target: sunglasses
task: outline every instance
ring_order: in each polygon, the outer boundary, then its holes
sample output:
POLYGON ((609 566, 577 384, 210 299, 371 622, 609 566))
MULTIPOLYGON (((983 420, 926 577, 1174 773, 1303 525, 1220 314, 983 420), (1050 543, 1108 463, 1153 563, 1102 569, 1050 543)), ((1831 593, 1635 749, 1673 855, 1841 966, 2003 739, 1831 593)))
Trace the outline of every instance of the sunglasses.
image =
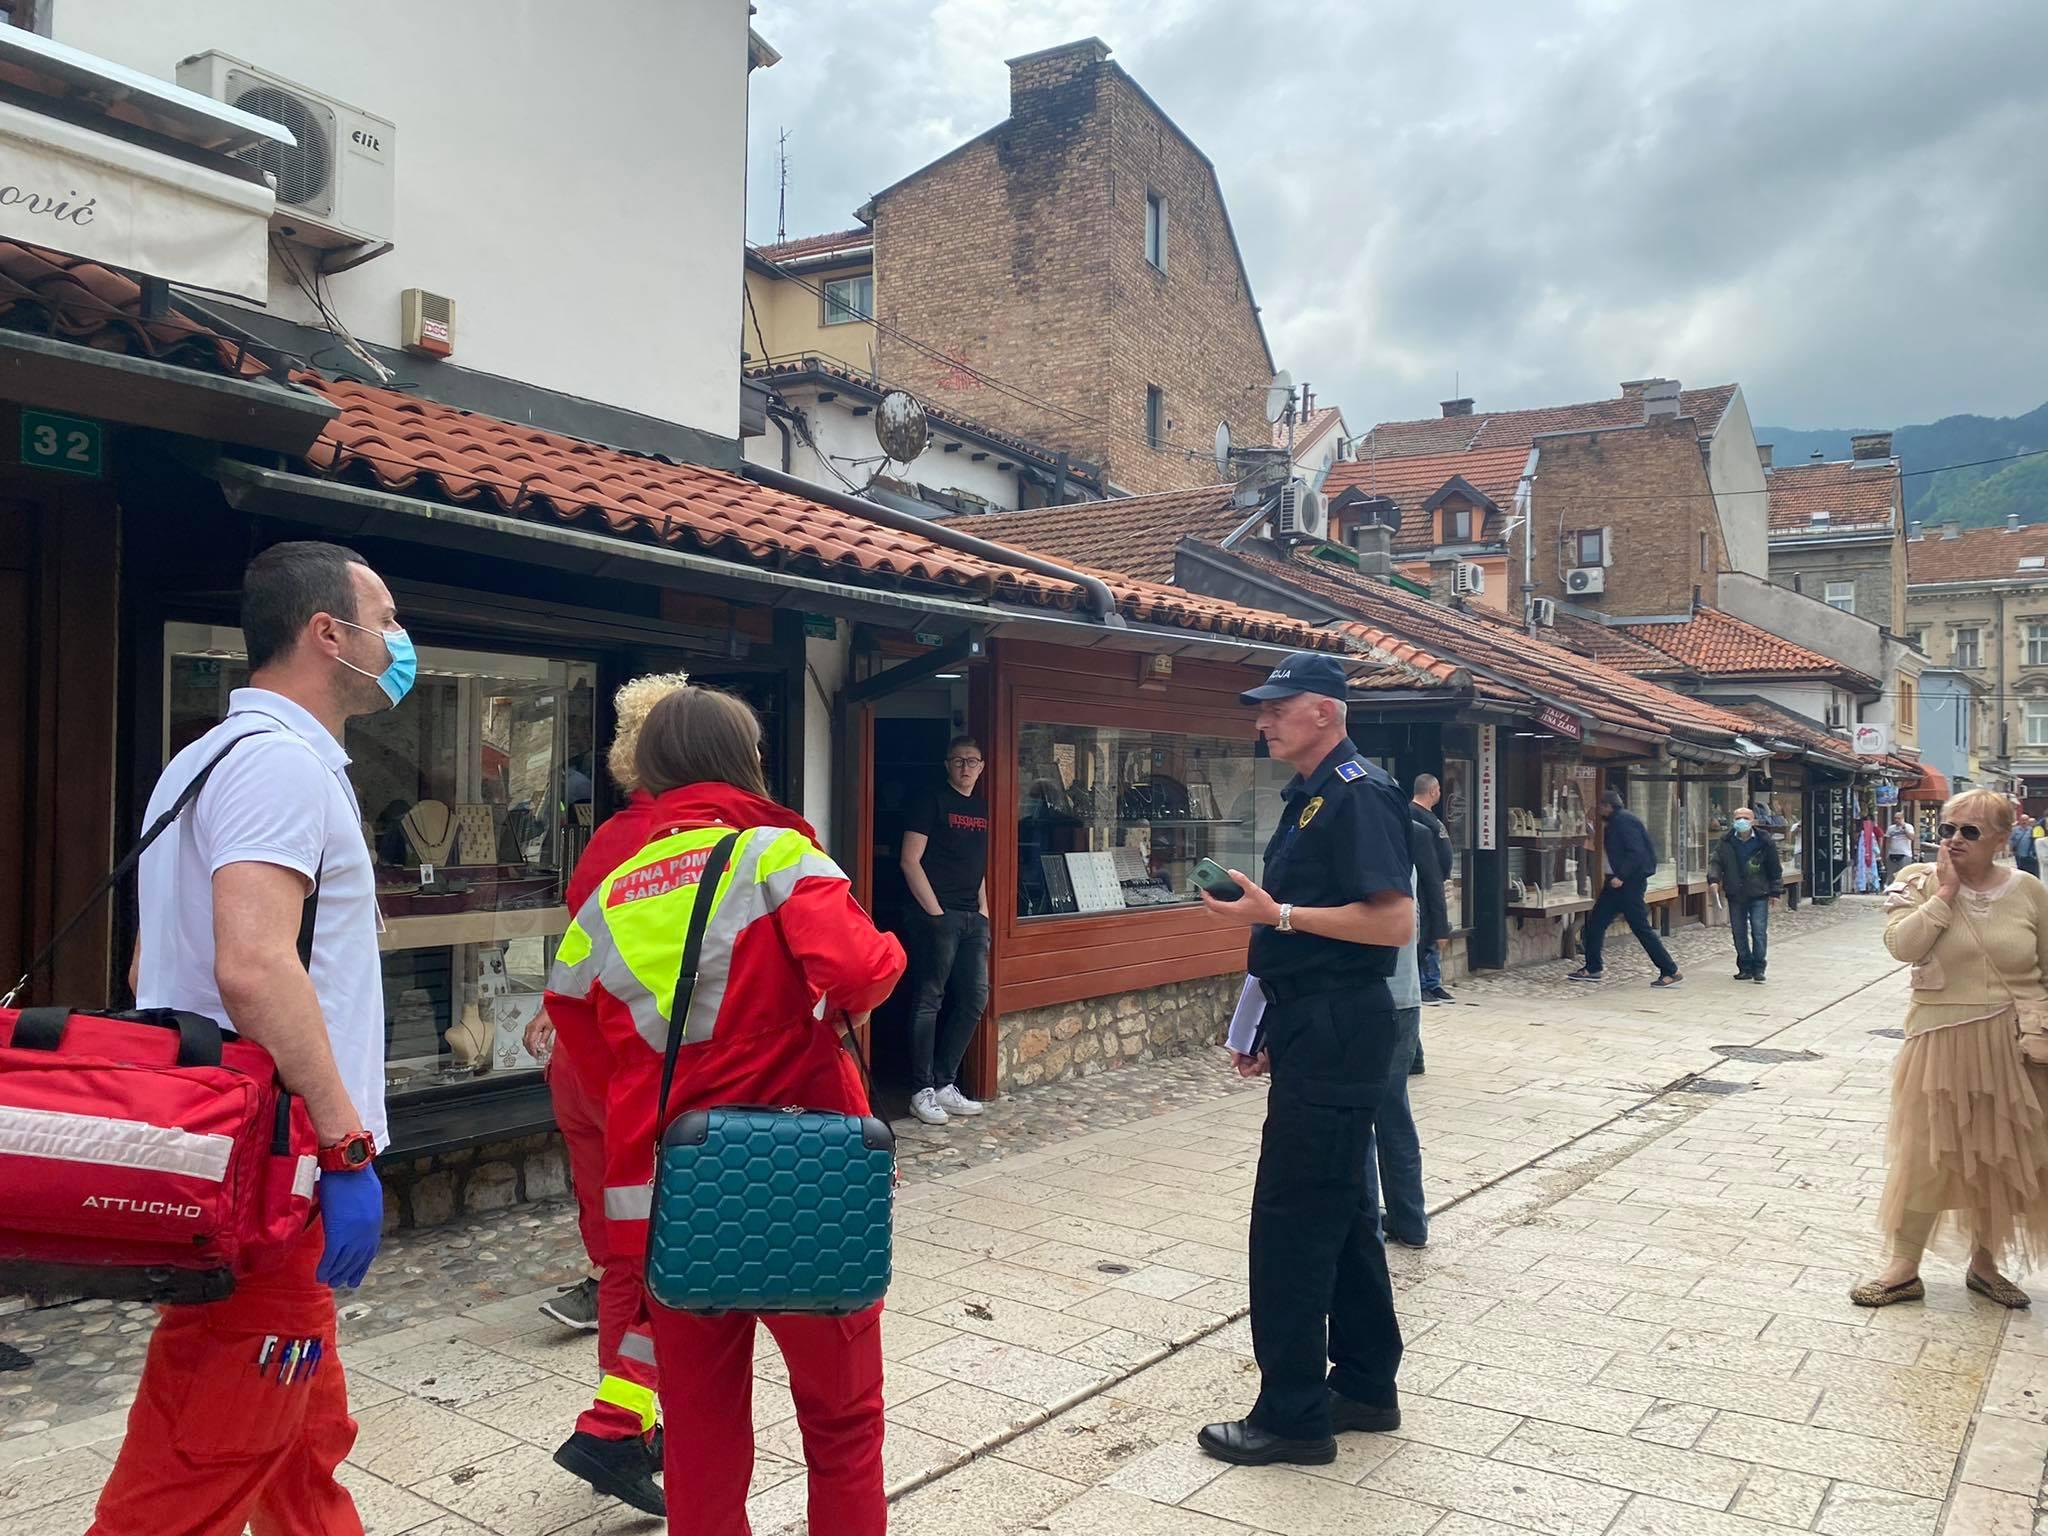
POLYGON ((1938 838, 1945 841, 1960 836, 1965 842, 1976 842, 1982 837, 1982 828, 1976 825, 1963 825, 1943 822, 1937 828, 1938 838))

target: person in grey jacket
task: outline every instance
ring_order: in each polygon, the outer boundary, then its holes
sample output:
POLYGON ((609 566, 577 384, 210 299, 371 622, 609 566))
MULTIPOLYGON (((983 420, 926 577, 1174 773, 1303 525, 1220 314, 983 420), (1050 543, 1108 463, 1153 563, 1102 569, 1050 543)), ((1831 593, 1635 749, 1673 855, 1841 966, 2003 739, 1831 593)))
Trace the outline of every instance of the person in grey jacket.
POLYGON ((1746 807, 1733 812, 1730 831, 1717 843, 1709 871, 1709 882, 1719 888, 1727 905, 1738 967, 1735 979, 1763 983, 1767 964, 1769 906, 1782 888, 1782 863, 1775 841, 1756 828, 1754 811, 1746 807))

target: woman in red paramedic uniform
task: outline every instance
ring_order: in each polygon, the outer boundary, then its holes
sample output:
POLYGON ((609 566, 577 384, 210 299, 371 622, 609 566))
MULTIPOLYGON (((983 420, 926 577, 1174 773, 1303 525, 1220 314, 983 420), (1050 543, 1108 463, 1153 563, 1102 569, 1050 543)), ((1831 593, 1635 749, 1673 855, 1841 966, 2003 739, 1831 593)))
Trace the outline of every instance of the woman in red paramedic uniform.
MULTIPOLYGON (((742 700, 694 686, 667 695, 649 712, 636 749, 637 775, 654 800, 644 849, 602 882, 577 913, 551 978, 550 997, 586 1001, 607 1054, 605 1203, 613 1264, 644 1263, 658 1127, 687 1109, 763 1102, 866 1115, 867 1094, 838 1034, 889 995, 906 965, 899 942, 875 928, 804 820, 768 799, 760 765, 760 723, 742 700), (686 925, 666 919, 683 870, 727 829, 742 831, 710 918, 698 992, 668 1103, 657 1113, 663 1054, 670 997, 640 984, 676 976, 686 925)), ((650 1307, 664 1433, 671 1536, 742 1536, 754 1454, 751 1395, 756 1313, 703 1317, 650 1307)), ((854 1316, 760 1315, 785 1356, 809 1469, 810 1529, 840 1536, 880 1536, 885 1525, 880 1306, 854 1316)))

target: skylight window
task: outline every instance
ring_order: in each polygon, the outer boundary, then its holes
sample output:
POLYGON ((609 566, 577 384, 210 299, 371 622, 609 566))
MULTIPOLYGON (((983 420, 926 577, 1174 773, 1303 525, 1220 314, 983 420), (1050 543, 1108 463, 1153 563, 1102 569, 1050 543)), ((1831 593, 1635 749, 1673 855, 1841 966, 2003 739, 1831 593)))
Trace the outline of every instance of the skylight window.
POLYGON ((2018 561, 2018 569, 2024 570, 2048 568, 2048 556, 2038 555, 2022 556, 2018 561))

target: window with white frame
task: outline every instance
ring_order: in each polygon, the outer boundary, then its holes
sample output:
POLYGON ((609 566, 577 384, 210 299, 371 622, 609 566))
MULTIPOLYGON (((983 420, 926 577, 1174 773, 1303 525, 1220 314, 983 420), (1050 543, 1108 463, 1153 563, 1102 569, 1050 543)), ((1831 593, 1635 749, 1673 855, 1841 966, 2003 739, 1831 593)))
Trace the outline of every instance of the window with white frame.
POLYGON ((848 277, 828 279, 823 283, 823 324, 832 325, 870 321, 873 317, 874 279, 871 273, 848 277))
POLYGON ((1959 668, 1974 668, 1981 665, 1981 631, 1975 627, 1959 627, 1954 634, 1952 654, 1952 664, 1959 668))
POLYGON ((1825 584, 1824 601, 1830 606, 1843 611, 1853 612, 1855 605, 1855 584, 1853 580, 1829 581, 1825 584))
POLYGON ((1146 201, 1145 250, 1146 261, 1163 273, 1166 269, 1167 231, 1168 224, 1166 199, 1159 193, 1148 193, 1146 201))
POLYGON ((2026 626, 2026 664, 2030 666, 2048 666, 2048 623, 2030 622, 2026 626))
POLYGON ((2024 702, 2023 709, 2025 744, 2030 747, 2048 747, 2048 698, 2029 698, 2024 702))

